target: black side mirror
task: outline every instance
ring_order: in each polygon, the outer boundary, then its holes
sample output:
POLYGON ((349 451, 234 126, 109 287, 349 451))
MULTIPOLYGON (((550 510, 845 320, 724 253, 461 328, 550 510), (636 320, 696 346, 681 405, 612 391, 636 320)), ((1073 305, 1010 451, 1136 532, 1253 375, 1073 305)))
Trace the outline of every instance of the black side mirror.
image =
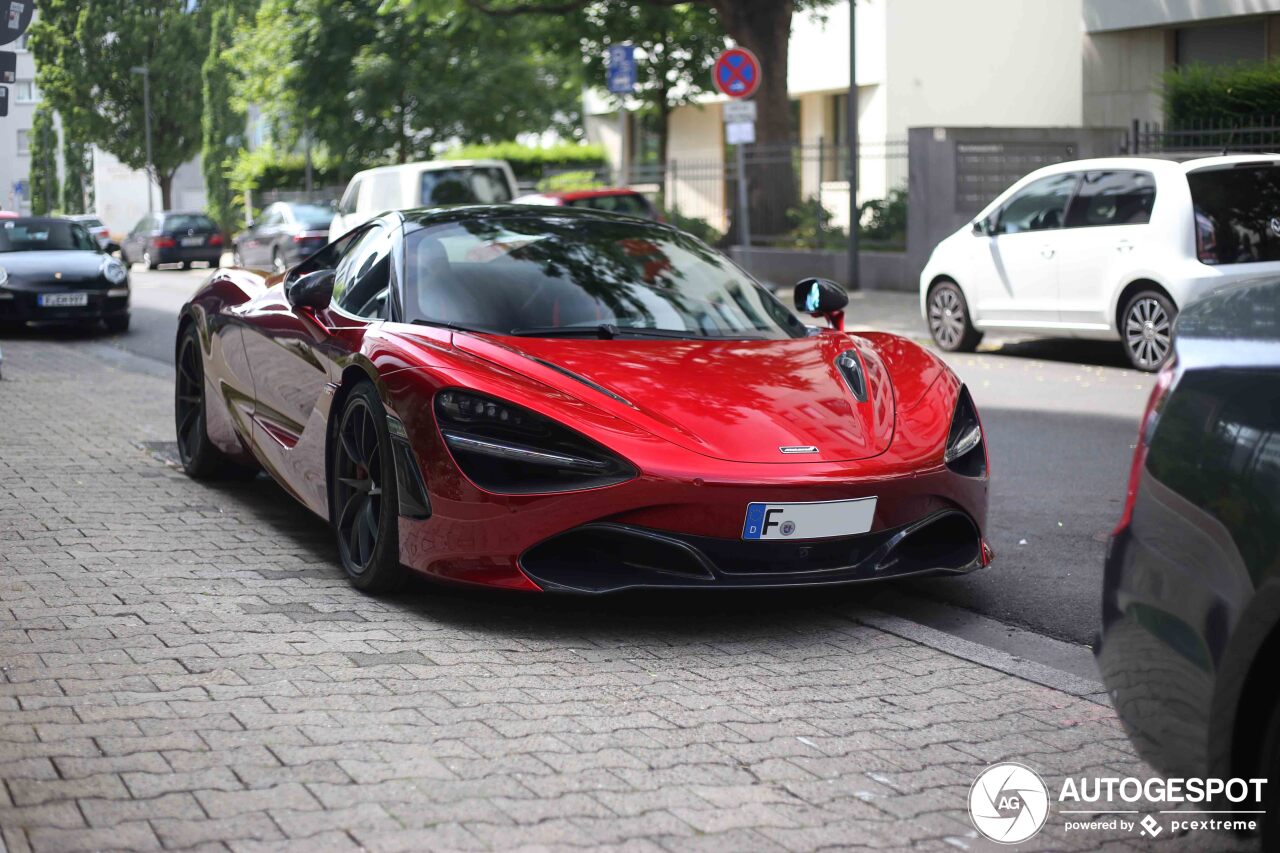
POLYGON ((327 308, 331 304, 335 280, 335 272, 330 269, 324 269, 301 276, 285 286, 285 295, 291 306, 295 308, 306 307, 316 310, 327 308))
POLYGON ((975 236, 991 236, 994 232, 994 226, 990 219, 980 219, 973 222, 972 231, 975 236))
POLYGON ((843 330, 843 309, 848 305, 848 296, 843 287, 832 281, 820 278, 806 278, 797 283, 794 290, 794 305, 796 311, 812 315, 825 317, 833 328, 843 330))

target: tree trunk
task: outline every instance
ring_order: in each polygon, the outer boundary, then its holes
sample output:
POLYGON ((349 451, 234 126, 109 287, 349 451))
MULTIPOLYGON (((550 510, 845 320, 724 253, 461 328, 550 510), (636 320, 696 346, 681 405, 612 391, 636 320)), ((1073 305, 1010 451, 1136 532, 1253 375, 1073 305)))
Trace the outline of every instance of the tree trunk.
MULTIPOLYGON (((756 144, 747 152, 764 161, 750 166, 748 173, 750 213, 753 237, 784 234, 790 227, 786 212, 797 205, 798 197, 797 178, 789 150, 792 143, 791 105, 787 89, 789 40, 794 9, 794 0, 713 0, 728 34, 740 46, 752 50, 762 65, 761 84, 754 98, 757 104, 756 144)), ((729 236, 731 243, 739 240, 736 208, 729 236)))
POLYGON ((172 186, 174 175, 174 171, 163 173, 158 173, 157 177, 161 193, 161 210, 172 210, 172 186))

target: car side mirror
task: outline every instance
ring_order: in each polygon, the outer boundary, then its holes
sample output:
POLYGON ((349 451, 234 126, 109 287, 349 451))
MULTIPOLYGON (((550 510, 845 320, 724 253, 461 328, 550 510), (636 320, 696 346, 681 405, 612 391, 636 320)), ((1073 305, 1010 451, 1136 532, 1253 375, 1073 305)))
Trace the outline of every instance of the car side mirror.
POLYGON ((286 285, 285 294, 290 305, 295 308, 307 307, 317 311, 326 308, 331 304, 336 275, 332 269, 325 269, 306 274, 286 285))
POLYGON ((994 227, 990 219, 983 218, 975 221, 972 227, 972 231, 975 236, 991 236, 994 232, 994 227))
POLYGON ((797 283, 794 290, 794 302, 795 310, 816 317, 821 316, 827 319, 832 328, 843 330, 844 310, 848 303, 848 295, 843 287, 832 281, 820 278, 806 278, 797 283))

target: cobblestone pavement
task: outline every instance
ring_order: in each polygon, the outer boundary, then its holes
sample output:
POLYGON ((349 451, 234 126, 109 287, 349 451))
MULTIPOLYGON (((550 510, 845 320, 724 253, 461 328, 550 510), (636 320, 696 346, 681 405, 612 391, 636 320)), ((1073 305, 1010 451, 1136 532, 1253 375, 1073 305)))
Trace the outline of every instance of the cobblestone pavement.
MULTIPOLYGON (((92 344, 26 340, 6 342, 0 400, 0 848, 11 851, 127 848, 456 850, 614 846, 631 850, 983 849, 964 808, 975 774, 995 760, 1019 760, 1040 771, 1055 791, 1065 774, 1148 775, 1133 755, 1110 708, 984 667, 861 623, 857 590, 831 595, 637 596, 600 600, 486 594, 419 583, 394 598, 375 600, 350 589, 340 575, 327 530, 269 482, 204 485, 189 480, 151 452, 172 439, 170 385, 162 379, 114 369, 97 360, 92 344)), ((1039 836, 1018 849, 1146 849, 1137 834, 1066 832, 1056 813, 1039 836)), ((1192 850, 1249 844, 1223 837, 1163 835, 1159 850, 1192 850)))

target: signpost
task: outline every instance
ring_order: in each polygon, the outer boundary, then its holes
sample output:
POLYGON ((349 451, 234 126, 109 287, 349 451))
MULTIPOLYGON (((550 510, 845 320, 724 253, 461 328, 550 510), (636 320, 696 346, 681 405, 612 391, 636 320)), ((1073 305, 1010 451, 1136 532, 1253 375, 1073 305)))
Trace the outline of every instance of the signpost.
POLYGON ((0 45, 6 45, 16 40, 25 33, 31 22, 35 7, 35 0, 0 0, 0 45))
POLYGON ((619 96, 619 166, 620 184, 625 186, 628 182, 627 151, 627 119, 625 98, 634 92, 636 81, 635 47, 629 43, 609 45, 607 56, 607 87, 609 92, 619 96))
POLYGON ((755 143, 755 124, 757 113, 755 101, 746 100, 758 90, 761 79, 760 62, 752 52, 743 48, 732 48, 720 53, 713 67, 713 82, 717 90, 732 99, 723 105, 722 113, 725 124, 726 141, 735 148, 739 238, 748 255, 752 245, 745 164, 742 146, 755 143))

